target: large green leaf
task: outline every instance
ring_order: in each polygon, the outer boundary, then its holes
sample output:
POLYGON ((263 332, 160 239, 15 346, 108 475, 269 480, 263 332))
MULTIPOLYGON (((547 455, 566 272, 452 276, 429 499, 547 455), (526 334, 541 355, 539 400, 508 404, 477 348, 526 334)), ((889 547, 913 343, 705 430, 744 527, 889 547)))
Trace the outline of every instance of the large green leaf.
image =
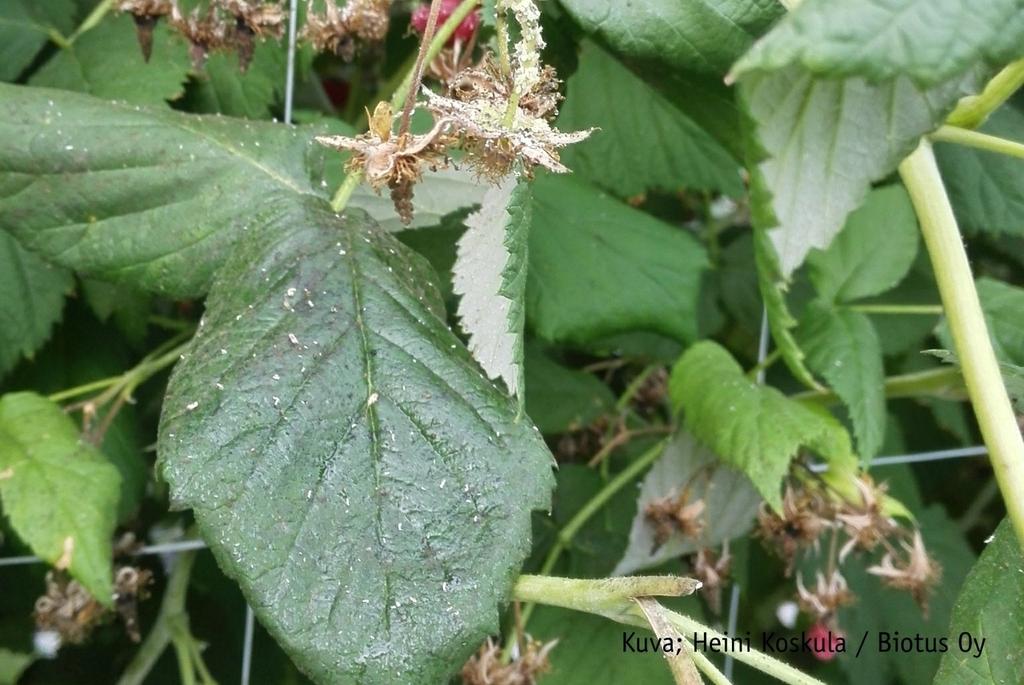
POLYGON ((0 400, 0 500, 13 528, 38 556, 59 568, 66 569, 102 604, 112 604, 112 539, 119 496, 120 475, 94 446, 82 441, 75 423, 55 404, 33 392, 6 394, 0 400))
POLYGON ((884 385, 885 377, 880 340, 871 322, 865 314, 847 309, 835 309, 821 302, 813 302, 804 312, 796 335, 807 355, 807 362, 811 369, 825 379, 848 408, 858 451, 863 460, 868 461, 876 455, 884 439, 886 412, 884 385))
POLYGON ((775 0, 647 0, 643 2, 623 2, 619 0, 562 0, 561 4, 586 31, 597 34, 618 51, 631 56, 661 61, 676 69, 714 75, 723 75, 732 64, 771 23, 785 11, 775 0))
POLYGON ((1024 558, 1010 521, 1006 519, 1002 522, 968 576, 953 610, 949 641, 951 649, 943 656, 934 685, 957 685, 983 682, 998 685, 1012 685, 1024 681, 1024 614, 1024 558), (959 641, 964 631, 976 640, 986 640, 981 657, 959 651, 959 641))
POLYGON ((65 295, 72 287, 72 278, 66 270, 49 265, 36 255, 25 250, 8 234, 0 230, 0 378, 24 356, 31 356, 49 337, 51 329, 61 316, 65 295))
POLYGON ((516 404, 486 380, 442 319, 439 298, 425 263, 358 211, 340 219, 321 202, 310 202, 302 216, 285 217, 273 241, 242 241, 211 289, 203 327, 171 378, 160 427, 159 458, 175 504, 191 508, 225 572, 237 580, 262 621, 302 669, 320 683, 442 683, 497 624, 497 610, 529 549, 530 509, 547 507, 552 480, 550 455, 529 420, 517 418, 516 404))
POLYGON ((697 336, 697 311, 701 277, 708 265, 704 249, 695 238, 570 177, 544 175, 534 179, 533 223, 529 238, 529 265, 527 289, 527 322, 542 337, 551 341, 583 344, 613 335, 638 330, 657 332, 685 342, 697 336))
POLYGON ((586 140, 566 149, 561 158, 574 172, 620 196, 629 197, 654 188, 671 192, 686 188, 720 191, 733 196, 740 196, 744 190, 739 178, 739 166, 725 149, 672 103, 592 41, 585 41, 581 48, 578 71, 567 82, 568 95, 561 109, 558 126, 562 130, 600 129, 586 140))
MULTIPOLYGON (((969 232, 983 232, 1024 236, 1024 163, 1019 159, 960 145, 936 144, 936 156, 960 226, 969 232)), ((980 130, 985 133, 1017 141, 1024 141, 1024 113, 1014 107, 1003 107, 995 111, 980 130)))
POLYGON ((760 385, 746 377, 742 369, 724 348, 711 341, 703 341, 689 348, 673 368, 670 380, 670 395, 676 408, 682 412, 688 430, 723 461, 744 472, 764 498, 777 510, 781 505, 781 485, 790 463, 803 445, 827 458, 848 462, 852 453, 847 434, 831 415, 789 399, 774 388, 760 385))
POLYGON ((904 77, 873 85, 859 78, 820 79, 798 66, 789 66, 776 71, 757 70, 744 76, 740 91, 757 128, 752 154, 756 223, 769 232, 778 253, 783 274, 786 278, 800 265, 811 248, 826 249, 845 222, 848 214, 862 204, 871 184, 887 176, 916 145, 921 136, 935 129, 974 82, 973 76, 922 91, 904 77))
POLYGON ((0 5, 0 81, 13 81, 28 67, 42 47, 48 42, 51 30, 67 34, 72 30, 75 13, 75 4, 73 0, 4 0, 0 5))
POLYGON ((895 286, 907 275, 918 253, 919 235, 916 217, 908 195, 902 186, 894 185, 870 191, 862 207, 850 214, 844 227, 826 250, 812 250, 807 259, 810 270, 810 277, 820 297, 829 302, 849 302, 883 293, 895 286))
POLYGON ((648 569, 702 548, 715 547, 725 541, 745 534, 752 528, 761 499, 744 474, 720 464, 714 454, 698 445, 690 435, 680 431, 666 447, 664 452, 647 473, 642 484, 630 533, 629 544, 613 573, 617 575, 648 569), (648 504, 669 497, 677 497, 685 490, 691 503, 702 499, 705 505, 703 516, 705 525, 698 540, 675 533, 661 544, 657 544, 655 529, 644 512, 648 504))
POLYGON ((805 0, 746 54, 735 67, 734 73, 740 74, 750 69, 780 69, 797 63, 813 74, 829 77, 861 76, 874 81, 909 75, 919 85, 934 85, 962 73, 982 59, 1002 64, 1024 54, 1024 4, 1019 0, 987 0, 969 3, 955 0, 805 0))
POLYGON ((525 399, 527 412, 540 431, 545 435, 560 433, 585 426, 614 407, 615 397, 609 387, 592 374, 563 366, 550 358, 534 343, 526 345, 526 386, 525 399))
POLYGON ((50 87, 89 93, 98 97, 123 100, 133 103, 159 105, 179 97, 184 93, 184 84, 188 77, 189 59, 180 38, 174 37, 164 23, 159 24, 153 34, 153 53, 149 64, 144 61, 137 41, 135 28, 131 17, 125 15, 107 19, 77 38, 73 44, 62 49, 31 77, 29 84, 35 86, 50 87))
POLYGON ((241 235, 254 236, 262 227, 299 211, 304 197, 323 193, 318 176, 324 164, 324 148, 311 142, 311 133, 271 123, 247 122, 218 117, 197 117, 161 109, 151 110, 53 90, 0 85, 0 228, 13 234, 23 245, 64 266, 109 280, 123 280, 150 290, 174 296, 194 296, 204 293, 214 273, 241 235))

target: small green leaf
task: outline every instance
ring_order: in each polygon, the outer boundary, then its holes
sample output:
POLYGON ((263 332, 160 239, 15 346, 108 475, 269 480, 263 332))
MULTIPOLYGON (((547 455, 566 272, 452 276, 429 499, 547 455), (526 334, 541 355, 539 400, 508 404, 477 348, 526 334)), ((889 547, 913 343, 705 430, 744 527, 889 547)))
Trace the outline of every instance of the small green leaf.
POLYGON ((861 207, 849 215, 843 228, 826 250, 812 250, 807 259, 811 278, 820 297, 828 302, 848 302, 884 293, 898 284, 909 272, 918 253, 919 237, 916 217, 908 195, 901 185, 893 185, 871 191, 861 207))
POLYGON ((305 201, 326 193, 319 183, 327 150, 312 142, 312 133, 277 124, 188 115, 160 108, 150 110, 67 92, 0 84, 0 225, 24 245, 56 263, 105 280, 130 282, 134 286, 177 297, 195 296, 204 293, 213 275, 240 236, 254 236, 263 226, 300 211, 305 201))
POLYGON ((175 504, 191 509, 226 574, 238 581, 261 621, 297 664, 318 683, 444 683, 486 636, 497 631, 498 609, 529 549, 531 509, 548 507, 552 479, 550 454, 529 421, 518 418, 516 404, 481 375, 470 355, 444 323, 441 304, 426 263, 356 210, 339 219, 325 204, 310 205, 303 217, 286 216, 274 241, 244 241, 225 265, 208 297, 204 325, 171 377, 160 426, 159 459, 175 504))
POLYGON ((638 331, 656 332, 684 342, 697 337, 697 313, 701 278, 708 264, 704 249, 693 237, 570 177, 540 175, 533 182, 534 203, 529 242, 529 265, 527 289, 527 321, 536 333, 547 340, 581 345, 617 334, 638 331))
POLYGON ((455 293, 461 296, 458 313, 462 328, 469 335, 469 350, 490 378, 501 378, 511 395, 522 398, 524 383, 524 340, 527 244, 531 212, 529 184, 510 177, 485 193, 481 208, 466 219, 467 229, 458 242, 457 258, 453 268, 453 285, 455 293))
POLYGON ((633 519, 628 546, 612 575, 624 575, 655 567, 701 548, 714 547, 725 541, 745 534, 752 528, 757 511, 762 499, 744 474, 719 463, 719 457, 699 446, 689 434, 679 432, 644 477, 637 504, 637 512, 633 519), (699 539, 686 538, 677 533, 660 545, 656 541, 654 528, 645 513, 647 505, 662 498, 679 496, 684 490, 688 496, 687 503, 703 500, 705 507, 702 517, 706 525, 699 539))
POLYGON ((864 2, 860 0, 805 0, 746 54, 733 69, 733 74, 742 74, 754 69, 771 70, 798 64, 809 72, 824 77, 864 77, 873 82, 906 75, 922 86, 931 86, 961 74, 982 59, 1000 65, 1024 54, 1024 9, 1019 0, 989 0, 967 3, 956 0, 885 0, 881 2, 864 2))
POLYGON ((16 685, 24 672, 37 658, 34 654, 15 652, 4 648, 0 648, 0 685, 16 685))
POLYGON ((23 357, 30 357, 49 338, 52 327, 61 317, 65 296, 72 287, 72 276, 64 269, 50 265, 34 254, 21 247, 14 238, 0 230, 0 378, 23 357))
POLYGON ((31 63, 42 47, 48 43, 51 31, 67 34, 71 32, 75 15, 75 3, 71 0, 4 0, 0 5, 0 81, 15 81, 31 63))
POLYGON ((782 274, 788 278, 812 248, 826 249, 844 224, 849 213, 862 204, 871 184, 887 176, 916 146, 920 137, 936 128, 956 103, 975 83, 974 75, 956 82, 947 83, 922 91, 904 78, 873 85, 858 79, 819 79, 795 65, 778 71, 756 71, 745 76, 739 87, 749 113, 756 122, 756 143, 752 143, 751 161, 754 190, 754 217, 757 225, 768 231, 779 255, 782 274))
POLYGON ((980 657, 951 648, 942 658, 934 683, 938 685, 957 685, 983 682, 998 685, 1013 685, 1024 681, 1024 652, 1020 648, 1024 640, 1024 558, 1009 519, 1004 519, 967 577, 953 611, 949 641, 952 648, 966 631, 975 641, 985 640, 985 647, 980 657))
POLYGON ((66 569, 101 603, 108 606, 112 603, 112 540, 119 497, 120 475, 96 448, 82 441, 75 423, 55 404, 35 393, 23 392, 5 395, 0 400, 0 500, 13 528, 38 556, 58 568, 66 569))
POLYGON ((789 399, 774 388, 760 385, 747 378, 742 369, 724 348, 711 341, 703 341, 689 348, 673 368, 670 381, 670 395, 676 410, 681 410, 688 430, 723 461, 745 473, 764 498, 777 510, 781 505, 781 486, 790 463, 801 447, 807 447, 826 458, 848 461, 852 452, 846 432, 836 420, 826 413, 789 399))
MULTIPOLYGON (((959 225, 966 231, 972 233, 983 232, 998 235, 1004 234, 1024 237, 1024 164, 1017 158, 955 144, 936 143, 935 150, 942 176, 954 207, 959 225)), ((980 130, 984 133, 1016 141, 1024 141, 1024 113, 1010 105, 996 109, 980 130)))
POLYGON ((545 355, 536 344, 527 343, 526 348, 526 388, 525 397, 527 413, 541 432, 546 435, 556 434, 588 425, 601 415, 614 407, 615 397, 609 388, 592 374, 565 367, 545 355))
POLYGON ((739 176, 739 166, 728 152, 678 108, 596 44, 589 40, 582 43, 577 72, 567 81, 568 96, 561 108, 558 125, 561 130, 599 129, 585 141, 567 148, 561 160, 576 173, 622 197, 629 197, 653 189, 675 192, 682 188, 718 191, 737 197, 745 192, 739 176))
POLYGON ((163 22, 156 27, 153 36, 153 53, 149 64, 144 61, 137 41, 135 28, 130 15, 107 18, 95 27, 79 36, 70 47, 63 48, 29 79, 29 85, 84 92, 103 98, 124 100, 136 104, 162 105, 167 101, 179 98, 184 92, 184 84, 188 77, 189 62, 186 50, 180 39, 175 37, 163 22))
POLYGON ((867 462, 876 455, 884 439, 886 416, 884 385, 885 378, 880 340, 871 322, 863 313, 842 309, 835 309, 821 302, 812 302, 805 311, 796 335, 807 355, 807 362, 811 369, 824 378, 848 408, 858 451, 862 459, 867 462))
POLYGON ((735 60, 749 48, 755 38, 768 28, 785 10, 773 0, 690 0, 683 2, 676 0, 648 0, 642 3, 627 3, 620 0, 563 0, 561 4, 587 32, 597 34, 617 51, 633 57, 659 61, 675 69, 719 76, 725 74, 735 60))

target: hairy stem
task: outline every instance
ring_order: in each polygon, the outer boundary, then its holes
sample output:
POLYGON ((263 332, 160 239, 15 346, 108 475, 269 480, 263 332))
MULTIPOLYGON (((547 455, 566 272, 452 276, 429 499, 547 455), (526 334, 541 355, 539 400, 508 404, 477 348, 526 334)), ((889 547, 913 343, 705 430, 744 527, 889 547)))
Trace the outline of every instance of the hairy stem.
POLYGON ((1024 547, 1024 441, 1002 378, 999 364, 991 341, 965 249, 930 143, 923 140, 917 150, 900 165, 899 170, 914 204, 932 263, 966 385, 1008 513, 1020 542, 1024 547))
POLYGON ((869 314, 888 314, 903 315, 907 314, 920 315, 941 315, 943 310, 941 305, 919 304, 921 305, 901 304, 862 304, 860 305, 847 305, 845 308, 849 310, 869 314))
POLYGON ((1011 63, 997 74, 986 86, 981 94, 963 98, 954 110, 947 118, 947 125, 973 129, 981 125, 992 112, 1004 103, 1020 88, 1024 85, 1024 59, 1011 63))
MULTIPOLYGON (((513 590, 513 597, 518 600, 555 606, 601 615, 621 623, 644 628, 648 627, 648 622, 642 611, 630 596, 623 596, 619 587, 606 579, 596 580, 585 580, 529 575, 522 575, 518 580, 513 590)), ((757 651, 736 650, 733 654, 734 658, 783 682, 793 685, 824 685, 820 681, 784 663, 757 651)), ((727 639, 724 635, 687 616, 668 610, 663 610, 667 620, 692 643, 694 636, 727 639)), ((638 588, 639 593, 650 592, 642 588, 638 588)))
POLYGON ((441 6, 441 0, 432 0, 426 25, 421 39, 417 57, 413 70, 413 75, 406 88, 406 101, 404 105, 398 135, 405 135, 409 130, 411 117, 415 104, 418 91, 424 71, 428 49, 434 34, 441 6))
POLYGON ((67 40, 69 47, 80 35, 93 28, 98 24, 113 7, 114 0, 102 0, 85 19, 82 23, 67 40))
POLYGON ((1024 144, 999 137, 977 132, 969 129, 946 125, 940 128, 929 137, 934 141, 952 143, 1024 159, 1024 144))

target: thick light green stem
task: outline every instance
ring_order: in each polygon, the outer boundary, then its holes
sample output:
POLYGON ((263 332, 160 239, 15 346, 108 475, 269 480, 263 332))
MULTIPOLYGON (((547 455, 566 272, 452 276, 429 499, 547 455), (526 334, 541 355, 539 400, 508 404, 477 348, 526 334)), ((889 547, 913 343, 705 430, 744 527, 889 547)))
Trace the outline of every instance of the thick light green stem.
MULTIPOLYGON (((614 579, 586 580, 530 575, 522 575, 512 591, 515 600, 539 603, 600 615, 624 624, 646 628, 649 624, 641 609, 630 597, 624 597, 619 587, 608 584, 614 579)), ((795 668, 755 650, 730 652, 734 658, 779 680, 792 685, 824 685, 821 681, 805 674, 795 668)), ((726 636, 691 618, 666 609, 665 614, 670 623, 685 637, 692 642, 695 635, 728 640, 726 636)))
MULTIPOLYGON (((951 400, 961 400, 966 399, 962 377, 959 369, 953 366, 944 366, 939 368, 889 377, 885 379, 884 390, 887 399, 928 397, 951 400)), ((826 389, 821 391, 806 391, 790 395, 792 399, 808 402, 815 402, 826 405, 840 403, 840 398, 831 390, 826 389)))
POLYGON ((1024 144, 999 137, 981 133, 968 129, 948 125, 940 128, 930 136, 933 141, 952 143, 1024 159, 1024 144))
POLYGON ((1024 440, 1002 378, 1000 367, 991 342, 966 252, 930 143, 923 140, 917 150, 900 164, 899 170, 915 207, 932 264, 966 385, 1009 516, 1020 541, 1024 547, 1024 440))
POLYGON ((963 98, 947 119, 948 125, 966 128, 976 128, 982 124, 989 115, 1024 85, 1024 59, 1012 63, 999 72, 986 86, 982 93, 976 95, 963 98))

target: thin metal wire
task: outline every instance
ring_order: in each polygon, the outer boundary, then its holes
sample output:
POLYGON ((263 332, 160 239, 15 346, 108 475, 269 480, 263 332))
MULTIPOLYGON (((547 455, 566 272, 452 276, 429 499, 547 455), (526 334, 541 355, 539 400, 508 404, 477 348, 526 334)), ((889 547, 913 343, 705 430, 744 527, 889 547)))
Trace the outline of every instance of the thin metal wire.
MULTIPOLYGON (((202 539, 191 539, 176 542, 145 546, 130 554, 134 556, 140 556, 164 554, 173 554, 185 551, 204 549, 208 546, 202 539)), ((41 559, 35 556, 19 556, 15 557, 0 558, 0 566, 11 566, 43 563, 41 559)))
MULTIPOLYGON (((738 611, 740 596, 740 589, 739 584, 734 582, 732 586, 729 610, 727 635, 731 637, 735 636, 737 631, 738 611)), ((734 661, 731 655, 727 654, 724 664, 723 672, 727 680, 731 682, 733 678, 734 661)))
MULTIPOLYGON (((968 447, 900 455, 877 457, 871 461, 870 467, 895 465, 935 461, 987 455, 988 449, 983 445, 968 447)), ((817 473, 827 471, 828 465, 824 463, 810 464, 810 470, 817 473)))
POLYGON ((287 125, 292 123, 294 92, 297 19, 297 0, 290 0, 288 35, 288 43, 287 66, 285 88, 284 121, 287 125))
POLYGON ((254 614, 251 607, 247 603, 245 617, 243 651, 241 669, 241 685, 249 685, 251 670, 254 630, 254 614))

